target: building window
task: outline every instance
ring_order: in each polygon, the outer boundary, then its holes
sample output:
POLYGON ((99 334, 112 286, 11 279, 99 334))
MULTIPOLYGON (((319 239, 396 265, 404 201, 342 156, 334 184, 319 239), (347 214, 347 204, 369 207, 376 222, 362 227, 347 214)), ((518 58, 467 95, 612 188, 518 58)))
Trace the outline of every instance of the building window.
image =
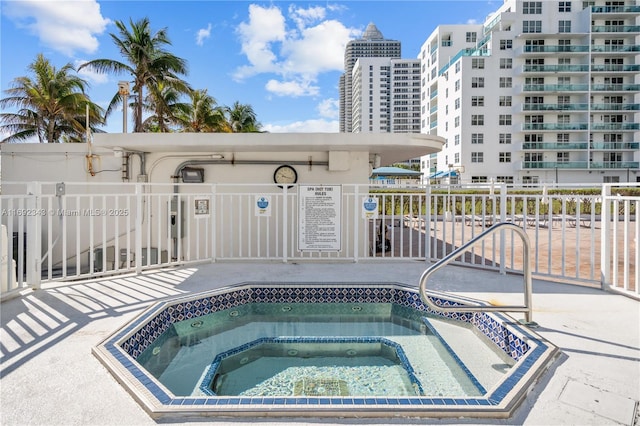
POLYGON ((541 14, 542 12, 542 2, 538 1, 534 2, 532 1, 526 2, 527 1, 523 2, 523 9, 522 13, 525 14, 541 14))
POLYGON ((471 162, 474 163, 483 163, 483 152, 471 152, 471 162))
POLYGON ((484 106, 484 96, 472 96, 471 101, 471 105, 474 106, 484 106))
POLYGON ((513 176, 497 176, 496 179, 497 182, 508 184, 512 184, 514 183, 514 179, 513 176))
POLYGON ((565 163, 569 162, 569 152, 558 152, 557 155, 557 162, 560 163, 565 163))
POLYGON ((567 20, 561 20, 559 21, 558 32, 561 33, 570 33, 571 31, 571 21, 567 20))
POLYGON ((560 1, 559 3, 559 7, 558 11, 561 12, 571 12, 571 1, 560 1))
POLYGON ((456 73, 460 72, 461 67, 461 63, 459 60, 457 63, 456 61, 455 67, 455 71, 456 73))
POLYGON ((472 58, 472 69, 484 69, 485 65, 484 58, 472 58))
POLYGON ((512 123, 512 116, 509 114, 502 114, 500 115, 499 116, 499 125, 511 125, 512 123))
POLYGON ((472 88, 483 88, 484 86, 484 77, 472 77, 472 85, 471 83, 472 88))
POLYGON ((459 91, 460 87, 460 80, 457 80, 455 83, 455 91, 459 91))
POLYGON ((500 152, 499 155, 499 162, 502 163, 510 163, 511 161, 511 152, 500 152))
POLYGON ((500 58, 500 69, 512 69, 512 58, 500 58))
POLYGON ((511 133, 500 133, 499 136, 499 143, 502 144, 511 144, 512 138, 512 137, 511 133))
POLYGON ((570 115, 568 114, 561 114, 557 116, 557 123, 562 124, 566 124, 570 123, 570 115))
POLYGON ((460 162, 460 153, 454 153, 454 163, 459 164, 460 162))
POLYGON ((500 96, 499 99, 499 106, 503 106, 508 107, 512 106, 512 96, 508 95, 509 96, 500 96))
POLYGON ((484 115, 472 115, 471 118, 471 125, 484 125, 484 115))
POLYGON ((512 47, 512 40, 508 39, 502 39, 504 40, 500 40, 500 50, 504 50, 511 49, 512 47))
POLYGON ((532 143, 542 143, 543 141, 543 135, 541 134, 525 134, 524 137, 525 142, 532 143))
POLYGON ((454 145, 459 145, 460 143, 460 135, 458 134, 454 136, 454 145))
POLYGON ((456 110, 460 108, 460 98, 456 98, 454 102, 455 108, 456 110))
POLYGON ((454 127, 456 127, 456 128, 460 126, 460 118, 459 116, 454 118, 454 127))
POLYGON ((542 31, 542 21, 523 21, 523 28, 522 32, 525 33, 541 33, 542 31))
POLYGON ((568 133, 558 133, 556 139, 558 143, 568 143, 570 142, 570 138, 568 133))
POLYGON ((512 77, 500 77, 499 80, 499 87, 502 88, 511 88, 512 86, 512 77))
POLYGON ((471 136, 471 143, 474 144, 483 144, 484 138, 484 134, 482 133, 472 133, 471 136))
POLYGON ((476 42, 477 34, 476 32, 466 32, 466 42, 473 43, 475 43, 476 42))
POLYGON ((472 176, 471 181, 473 183, 487 183, 488 181, 487 177, 485 176, 472 176))

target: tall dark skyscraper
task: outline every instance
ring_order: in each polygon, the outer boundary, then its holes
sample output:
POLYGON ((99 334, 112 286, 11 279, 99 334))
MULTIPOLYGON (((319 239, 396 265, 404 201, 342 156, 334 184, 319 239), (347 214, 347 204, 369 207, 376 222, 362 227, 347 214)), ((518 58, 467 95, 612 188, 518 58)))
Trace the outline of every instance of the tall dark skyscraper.
POLYGON ((401 58, 401 41, 385 39, 382 34, 373 23, 369 23, 361 38, 350 41, 347 45, 344 57, 344 64, 345 72, 341 75, 339 84, 340 94, 340 132, 352 132, 352 72, 356 61, 360 58, 371 58, 375 57, 384 58, 401 58))

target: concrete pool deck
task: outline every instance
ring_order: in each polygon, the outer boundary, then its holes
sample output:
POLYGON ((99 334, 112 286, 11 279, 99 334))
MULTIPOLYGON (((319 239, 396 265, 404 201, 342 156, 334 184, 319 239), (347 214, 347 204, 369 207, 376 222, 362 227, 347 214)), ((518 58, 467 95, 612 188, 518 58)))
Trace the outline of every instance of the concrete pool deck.
MULTIPOLYGON (((0 349, 0 425, 141 425, 194 423, 217 425, 245 425, 261 423, 269 425, 422 424, 633 425, 638 423, 638 401, 640 397, 640 302, 592 288, 534 280, 534 319, 540 326, 534 330, 560 348, 562 354, 511 419, 386 419, 206 418, 152 420, 91 353, 93 347, 156 300, 172 296, 204 291, 244 281, 320 282, 398 282, 415 285, 428 264, 418 261, 390 261, 365 263, 216 263, 129 276, 53 284, 0 304, 0 349)), ((434 275, 430 288, 502 304, 522 304, 522 277, 449 265, 434 275)))

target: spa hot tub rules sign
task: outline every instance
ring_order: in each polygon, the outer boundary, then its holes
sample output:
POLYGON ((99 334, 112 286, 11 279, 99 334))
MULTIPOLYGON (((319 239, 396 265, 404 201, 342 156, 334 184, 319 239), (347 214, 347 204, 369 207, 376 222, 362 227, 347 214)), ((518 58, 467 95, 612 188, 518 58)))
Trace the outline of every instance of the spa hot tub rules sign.
POLYGON ((341 211, 342 189, 341 185, 299 185, 298 208, 298 251, 341 251, 341 211))

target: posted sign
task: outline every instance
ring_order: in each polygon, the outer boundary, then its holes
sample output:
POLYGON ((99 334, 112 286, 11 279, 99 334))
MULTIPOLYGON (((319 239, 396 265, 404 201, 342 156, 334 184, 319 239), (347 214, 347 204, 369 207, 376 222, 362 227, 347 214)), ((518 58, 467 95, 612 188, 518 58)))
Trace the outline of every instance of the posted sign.
POLYGON ((341 251, 341 198, 342 187, 338 185, 299 185, 298 210, 298 251, 341 251))

